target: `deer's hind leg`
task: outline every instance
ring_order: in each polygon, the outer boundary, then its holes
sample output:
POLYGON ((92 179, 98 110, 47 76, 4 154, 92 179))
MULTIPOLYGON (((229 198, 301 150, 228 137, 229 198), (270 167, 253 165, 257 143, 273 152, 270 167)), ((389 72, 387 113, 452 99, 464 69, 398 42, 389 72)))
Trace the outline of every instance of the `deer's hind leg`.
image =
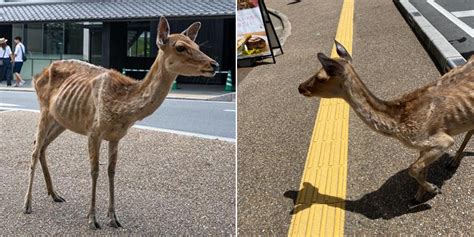
POLYGON ((471 131, 468 131, 460 147, 456 153, 456 155, 448 162, 447 167, 448 168, 452 168, 450 169, 456 168, 459 166, 461 161, 463 152, 467 144, 474 133, 474 130, 469 130, 471 131))
POLYGON ((47 166, 46 157, 45 155, 47 147, 63 132, 65 131, 65 128, 63 127, 55 121, 54 121, 48 134, 45 140, 42 148, 40 154, 40 159, 39 157, 40 162, 43 172, 46 184, 48 195, 50 195, 55 202, 64 202, 65 200, 57 194, 54 190, 51 177, 47 166))
POLYGON ((427 143, 430 144, 426 150, 420 152, 420 156, 418 160, 409 167, 408 172, 412 177, 416 179, 420 186, 417 193, 415 197, 416 201, 421 201, 423 194, 427 191, 434 194, 438 194, 442 192, 440 190, 437 186, 426 181, 426 177, 429 165, 439 159, 448 148, 454 144, 454 139, 450 136, 445 133, 438 133, 431 137, 427 143))
POLYGON ((40 114, 39 123, 38 121, 36 136, 33 153, 32 152, 28 189, 25 197, 24 208, 24 213, 28 214, 31 213, 32 188, 35 171, 37 162, 40 158, 44 148, 45 143, 48 139, 47 140, 48 135, 54 126, 56 122, 52 116, 50 115, 48 110, 43 110, 40 114))

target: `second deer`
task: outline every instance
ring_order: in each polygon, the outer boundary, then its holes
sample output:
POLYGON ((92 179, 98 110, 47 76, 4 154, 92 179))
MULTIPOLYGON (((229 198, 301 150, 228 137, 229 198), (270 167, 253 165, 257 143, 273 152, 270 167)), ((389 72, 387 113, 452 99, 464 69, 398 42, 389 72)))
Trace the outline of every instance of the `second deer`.
POLYGON ((441 192, 437 186, 428 182, 426 178, 429 166, 443 155, 446 150, 454 144, 453 136, 467 132, 464 141, 454 157, 447 165, 452 168, 459 166, 464 149, 474 132, 474 55, 465 65, 453 69, 437 80, 425 86, 408 93, 393 101, 384 101, 374 96, 360 79, 353 68, 351 56, 340 43, 335 42, 337 52, 340 58, 332 59, 319 52, 318 57, 323 67, 308 80, 299 85, 299 93, 307 97, 338 98, 344 99, 364 122, 372 129, 380 133, 397 139, 407 146, 420 152, 418 160, 409 166, 408 173, 419 182, 419 187, 414 199, 419 203, 426 192, 437 194, 441 192))

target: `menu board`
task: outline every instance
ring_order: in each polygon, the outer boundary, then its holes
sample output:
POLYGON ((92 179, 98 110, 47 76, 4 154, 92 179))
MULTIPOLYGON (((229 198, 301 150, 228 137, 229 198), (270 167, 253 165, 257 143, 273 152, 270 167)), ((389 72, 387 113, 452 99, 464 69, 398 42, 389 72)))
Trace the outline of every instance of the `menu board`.
POLYGON ((268 37, 266 33, 264 23, 259 5, 259 0, 237 0, 237 55, 238 59, 243 59, 250 58, 271 56, 270 47, 268 43, 268 37))

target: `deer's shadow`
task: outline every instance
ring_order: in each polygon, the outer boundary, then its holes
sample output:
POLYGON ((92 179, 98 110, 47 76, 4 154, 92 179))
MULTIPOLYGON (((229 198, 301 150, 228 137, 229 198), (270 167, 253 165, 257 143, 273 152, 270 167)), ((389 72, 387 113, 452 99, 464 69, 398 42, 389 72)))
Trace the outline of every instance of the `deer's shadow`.
MULTIPOLYGON (((284 196, 293 200, 295 207, 289 214, 294 214, 307 208, 314 204, 318 203, 341 208, 341 203, 345 203, 344 210, 361 214, 370 219, 389 219, 410 213, 414 213, 431 209, 431 206, 425 202, 435 197, 428 193, 424 195, 422 203, 414 204, 413 199, 418 187, 418 183, 408 174, 408 169, 403 169, 391 177, 378 189, 365 195, 357 200, 347 200, 319 193, 318 188, 308 183, 303 183, 303 188, 299 191, 285 191, 284 196), (297 200, 299 192, 305 193, 310 192, 314 194, 318 194, 317 200, 325 200, 316 202, 314 197, 312 201, 297 200)), ((451 178, 455 173, 457 169, 447 169, 446 164, 451 158, 448 154, 444 154, 439 160, 430 166, 427 180, 441 188, 445 182, 451 178)), ((474 153, 469 152, 465 152, 465 156, 474 155, 474 153)))

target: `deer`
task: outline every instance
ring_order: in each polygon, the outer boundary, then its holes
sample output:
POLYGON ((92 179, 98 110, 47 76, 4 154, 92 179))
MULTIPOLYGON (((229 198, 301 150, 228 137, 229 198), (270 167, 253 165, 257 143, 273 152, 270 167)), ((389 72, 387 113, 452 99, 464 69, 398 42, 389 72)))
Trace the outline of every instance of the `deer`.
POLYGON ((416 180, 419 185, 412 203, 421 203, 424 195, 428 192, 435 195, 441 193, 440 188, 426 180, 429 166, 441 157, 449 147, 455 143, 453 136, 467 132, 463 142, 456 154, 446 164, 447 169, 457 168, 460 164, 464 149, 474 132, 474 56, 471 57, 465 65, 454 68, 435 81, 391 101, 385 101, 378 98, 370 91, 358 76, 353 66, 351 56, 343 45, 335 40, 336 52, 340 58, 330 58, 319 52, 317 56, 322 66, 314 75, 299 85, 298 90, 300 94, 306 97, 335 98, 342 99, 347 102, 361 120, 371 129, 383 135, 397 139, 407 147, 419 151, 419 158, 408 167, 408 174, 416 180))
POLYGON ((67 129, 79 134, 87 136, 88 142, 88 152, 90 164, 90 173, 92 181, 91 200, 88 215, 88 225, 91 230, 102 228, 97 221, 95 208, 96 200, 96 188, 99 171, 99 152, 102 140, 108 141, 108 161, 109 201, 108 212, 109 226, 115 228, 123 227, 115 214, 114 195, 114 180, 119 141, 126 135, 129 128, 136 122, 150 115, 161 105, 171 88, 178 75, 214 77, 220 65, 201 51, 195 41, 201 26, 201 22, 195 22, 182 32, 170 34, 170 28, 166 19, 163 15, 159 21, 156 41, 159 51, 150 69, 143 80, 139 81, 128 77, 112 69, 108 69, 77 60, 66 60, 53 62, 34 78, 34 84, 40 107, 39 121, 37 127, 34 149, 32 153, 28 187, 24 203, 24 213, 28 214, 32 212, 32 188, 36 164, 39 160, 42 168, 48 193, 52 198, 54 202, 65 202, 54 189, 46 161, 45 152, 49 144, 67 129))

